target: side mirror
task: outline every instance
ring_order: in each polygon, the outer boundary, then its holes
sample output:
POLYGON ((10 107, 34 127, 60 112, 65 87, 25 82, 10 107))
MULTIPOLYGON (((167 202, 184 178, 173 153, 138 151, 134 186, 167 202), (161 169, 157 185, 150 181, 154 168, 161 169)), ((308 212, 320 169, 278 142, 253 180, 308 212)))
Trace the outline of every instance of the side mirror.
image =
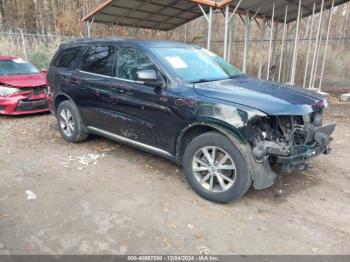
POLYGON ((160 77, 159 78, 156 70, 138 70, 136 73, 137 81, 143 82, 144 85, 147 85, 155 87, 160 87, 160 88, 164 86, 164 82, 163 78, 160 77))
POLYGON ((47 68, 41 68, 41 72, 45 74, 49 71, 48 70, 47 68))

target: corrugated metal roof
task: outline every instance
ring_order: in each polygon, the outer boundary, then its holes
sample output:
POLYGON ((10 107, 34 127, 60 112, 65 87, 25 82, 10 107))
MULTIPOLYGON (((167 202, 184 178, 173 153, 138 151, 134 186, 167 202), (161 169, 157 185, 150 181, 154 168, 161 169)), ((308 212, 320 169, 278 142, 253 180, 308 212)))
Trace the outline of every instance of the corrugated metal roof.
MULTIPOLYGON (((298 12, 299 0, 277 0, 273 1, 259 0, 243 0, 239 7, 239 12, 245 14, 249 12, 253 14, 257 13, 260 18, 264 16, 269 19, 272 17, 273 5, 275 1, 275 20, 280 22, 284 22, 286 6, 288 5, 288 16, 287 21, 288 23, 293 22, 297 20, 298 12)), ((313 8, 313 4, 316 3, 316 13, 320 13, 322 2, 322 0, 302 0, 303 17, 306 17, 312 15, 313 8)), ((332 5, 332 0, 325 0, 324 6, 324 10, 330 9, 332 5)), ((350 0, 335 0, 335 6, 343 4, 350 1, 350 0)), ((236 6, 239 1, 237 0, 230 3, 232 9, 236 6)))
MULTIPOLYGON (((198 6, 198 2, 202 4, 203 8, 208 11, 210 6, 216 9, 223 9, 228 3, 232 10, 238 4, 239 0, 169 0, 109 0, 82 19, 87 21, 93 18, 96 23, 104 23, 166 31, 172 30, 197 18, 203 15, 198 6)), ((257 13, 259 18, 264 16, 268 19, 271 18, 274 1, 275 3, 275 21, 284 22, 285 9, 288 4, 288 23, 296 21, 298 13, 298 6, 299 0, 242 0, 237 13, 245 15, 257 13)), ((303 14, 303 18, 311 15, 314 2, 316 2, 316 13, 320 12, 322 0, 302 0, 303 14)), ((332 0, 325 0, 325 9, 331 8, 332 0)), ((335 0, 335 6, 345 3, 350 1, 350 0, 335 0)))
MULTIPOLYGON (((139 0, 109 0, 102 5, 83 19, 85 21, 92 19, 94 16, 94 22, 101 23, 105 23, 142 28, 144 28, 167 31, 174 29, 195 19, 203 15, 201 11, 198 7, 198 4, 191 1, 183 0, 153 0, 149 1, 139 0)), ((209 6, 204 6, 205 10, 209 10, 209 6)))

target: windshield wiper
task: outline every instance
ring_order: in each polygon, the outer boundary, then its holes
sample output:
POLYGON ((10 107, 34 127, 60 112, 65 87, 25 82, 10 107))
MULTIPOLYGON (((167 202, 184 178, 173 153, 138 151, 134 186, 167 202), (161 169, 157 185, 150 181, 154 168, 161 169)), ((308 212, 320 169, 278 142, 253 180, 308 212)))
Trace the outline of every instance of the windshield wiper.
POLYGON ((211 82, 216 81, 220 81, 216 79, 202 79, 192 82, 193 84, 202 83, 211 82))
POLYGON ((239 75, 230 76, 229 80, 230 79, 233 79, 241 77, 245 75, 246 74, 237 74, 239 75))

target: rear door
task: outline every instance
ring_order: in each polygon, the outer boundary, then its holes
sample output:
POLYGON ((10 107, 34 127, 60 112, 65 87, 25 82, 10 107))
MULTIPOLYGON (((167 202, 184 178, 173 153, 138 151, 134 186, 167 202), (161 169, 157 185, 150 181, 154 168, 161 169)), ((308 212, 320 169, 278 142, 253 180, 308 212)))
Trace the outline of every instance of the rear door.
POLYGON ((86 125, 105 129, 108 127, 112 117, 110 113, 111 102, 110 84, 115 71, 115 63, 114 59, 115 55, 115 47, 112 45, 100 45, 96 46, 91 46, 87 51, 83 58, 79 69, 72 74, 69 81, 70 89, 70 94, 78 106, 82 119, 86 125))
POLYGON ((68 83, 69 83, 69 79, 72 73, 75 69, 80 60, 80 58, 86 49, 86 47, 82 47, 73 47, 59 50, 57 54, 50 66, 47 76, 50 87, 52 91, 56 94, 67 91, 68 83))

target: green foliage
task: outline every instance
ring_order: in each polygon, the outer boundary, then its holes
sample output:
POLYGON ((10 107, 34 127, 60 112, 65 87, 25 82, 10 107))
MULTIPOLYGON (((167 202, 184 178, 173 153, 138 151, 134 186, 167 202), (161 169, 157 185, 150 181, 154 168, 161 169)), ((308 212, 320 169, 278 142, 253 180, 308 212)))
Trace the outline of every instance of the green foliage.
POLYGON ((37 52, 33 52, 35 53, 30 53, 28 56, 28 60, 39 69, 44 68, 48 68, 50 62, 50 58, 48 54, 47 53, 37 52))

